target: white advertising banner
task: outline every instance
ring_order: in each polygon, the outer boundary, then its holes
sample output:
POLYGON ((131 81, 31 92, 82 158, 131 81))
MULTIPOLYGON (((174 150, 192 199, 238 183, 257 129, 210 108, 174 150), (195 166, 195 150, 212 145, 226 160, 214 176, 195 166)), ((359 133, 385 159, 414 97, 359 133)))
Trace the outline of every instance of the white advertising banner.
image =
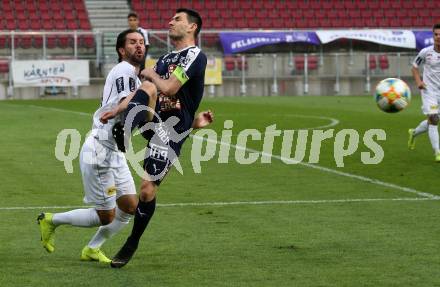
POLYGON ((390 46, 408 48, 415 49, 416 47, 415 34, 410 30, 398 30, 376 29, 362 30, 336 30, 316 31, 317 35, 323 45, 324 44, 340 39, 352 39, 365 41, 390 46))
POLYGON ((85 60, 29 60, 25 61, 12 61, 12 66, 13 86, 16 87, 43 86, 74 86, 89 85, 89 61, 85 60))

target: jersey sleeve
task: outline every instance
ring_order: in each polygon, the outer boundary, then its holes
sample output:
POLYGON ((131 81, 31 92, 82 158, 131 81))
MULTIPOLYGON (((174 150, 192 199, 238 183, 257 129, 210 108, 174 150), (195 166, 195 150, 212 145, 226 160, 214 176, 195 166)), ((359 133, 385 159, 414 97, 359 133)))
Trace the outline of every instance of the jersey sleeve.
POLYGON ((427 52, 427 49, 422 49, 416 57, 413 62, 413 67, 417 68, 421 65, 425 63, 426 56, 427 52))
POLYGON ((136 89, 137 81, 137 77, 135 73, 135 69, 131 66, 129 65, 125 65, 120 67, 116 72, 114 76, 114 80, 113 87, 115 89, 115 93, 117 96, 119 101, 124 98, 128 96, 130 93, 135 91, 136 89))
POLYGON ((191 49, 188 53, 183 63, 179 64, 176 68, 173 73, 181 83, 183 85, 190 79, 199 76, 203 76, 206 68, 207 60, 205 55, 198 49, 191 49))

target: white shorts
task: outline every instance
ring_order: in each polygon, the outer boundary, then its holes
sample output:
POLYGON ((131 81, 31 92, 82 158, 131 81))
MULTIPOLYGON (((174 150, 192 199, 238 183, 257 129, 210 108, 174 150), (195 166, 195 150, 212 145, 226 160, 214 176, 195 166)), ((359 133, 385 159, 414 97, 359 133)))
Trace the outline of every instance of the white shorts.
POLYGON ((125 157, 122 152, 111 150, 101 145, 93 136, 89 136, 83 145, 80 154, 80 165, 85 193, 84 200, 85 204, 95 204, 96 210, 110 210, 116 207, 116 199, 123 195, 130 194, 136 194, 136 188, 125 157))
POLYGON ((421 90, 422 98, 422 110, 425 115, 439 114, 439 109, 440 91, 434 89, 428 88, 424 90, 421 90))

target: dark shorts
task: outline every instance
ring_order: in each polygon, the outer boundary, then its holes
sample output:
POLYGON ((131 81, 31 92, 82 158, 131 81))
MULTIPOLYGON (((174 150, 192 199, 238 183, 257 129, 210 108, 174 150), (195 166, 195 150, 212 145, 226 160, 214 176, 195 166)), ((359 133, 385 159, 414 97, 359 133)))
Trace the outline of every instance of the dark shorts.
POLYGON ((148 173, 148 175, 154 183, 159 186, 168 173, 170 169, 180 155, 181 149, 186 138, 178 142, 168 141, 163 141, 159 136, 158 138, 157 133, 150 133, 150 139, 148 143, 145 157, 143 165, 144 170, 148 173))

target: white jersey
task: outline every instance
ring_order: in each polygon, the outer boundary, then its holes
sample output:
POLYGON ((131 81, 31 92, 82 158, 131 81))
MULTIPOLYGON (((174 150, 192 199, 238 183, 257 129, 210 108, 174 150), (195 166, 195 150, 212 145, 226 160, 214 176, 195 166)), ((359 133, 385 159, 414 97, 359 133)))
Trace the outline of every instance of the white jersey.
POLYGON ((145 46, 149 46, 149 43, 148 34, 147 30, 140 27, 138 27, 137 30, 138 31, 143 35, 144 39, 145 46))
POLYGON ((426 84, 428 89, 440 90, 440 54, 434 50, 434 46, 430 46, 421 50, 413 62, 413 66, 416 68, 423 64, 424 65, 423 78, 424 83, 426 84))
POLYGON ((116 143, 112 135, 112 128, 115 123, 121 120, 121 115, 115 118, 110 120, 105 124, 101 123, 99 119, 104 112, 109 111, 116 107, 123 98, 127 97, 130 93, 135 91, 139 87, 141 83, 138 77, 134 66, 125 61, 123 61, 112 68, 106 79, 102 99, 101 106, 94 114, 93 118, 92 135, 99 140, 102 145, 113 150, 118 150, 116 143))

